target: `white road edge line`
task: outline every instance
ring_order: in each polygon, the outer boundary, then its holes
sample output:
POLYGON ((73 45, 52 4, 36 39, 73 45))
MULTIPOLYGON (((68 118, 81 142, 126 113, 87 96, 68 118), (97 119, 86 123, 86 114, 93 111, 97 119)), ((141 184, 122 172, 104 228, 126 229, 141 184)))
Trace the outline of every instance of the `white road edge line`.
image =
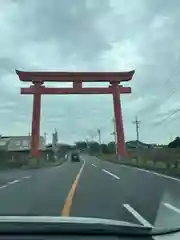
POLYGON ((82 159, 84 163, 81 165, 81 168, 77 176, 78 180, 79 180, 80 177, 83 170, 85 166, 85 162, 86 163, 84 159, 82 159))
POLYGON ((162 177, 173 180, 180 182, 180 179, 166 175, 158 173, 148 170, 142 169, 137 167, 131 166, 121 165, 121 167, 131 168, 132 169, 136 169, 140 171, 146 172, 152 174, 162 177))
POLYGON ((0 189, 5 188, 8 186, 6 185, 2 185, 1 187, 0 185, 0 189))
POLYGON ((85 160, 83 159, 84 162, 82 166, 78 175, 78 179, 79 178, 85 166, 85 160))
POLYGON ((112 176, 117 179, 121 179, 119 177, 112 173, 104 169, 101 170, 108 174, 112 176))
POLYGON ((163 203, 164 205, 165 206, 170 209, 180 214, 180 209, 175 207, 172 205, 168 203, 163 203))
POLYGON ((27 179, 33 177, 30 175, 28 176, 24 176, 23 178, 27 179))
POLYGON ((123 205, 126 209, 127 210, 137 219, 140 223, 146 227, 151 227, 152 229, 153 225, 152 225, 145 219, 133 208, 128 204, 123 204, 123 205))
POLYGON ((92 166, 97 167, 95 164, 92 164, 92 166))
POLYGON ((8 184, 14 184, 20 182, 20 180, 18 179, 11 182, 6 183, 8 184))

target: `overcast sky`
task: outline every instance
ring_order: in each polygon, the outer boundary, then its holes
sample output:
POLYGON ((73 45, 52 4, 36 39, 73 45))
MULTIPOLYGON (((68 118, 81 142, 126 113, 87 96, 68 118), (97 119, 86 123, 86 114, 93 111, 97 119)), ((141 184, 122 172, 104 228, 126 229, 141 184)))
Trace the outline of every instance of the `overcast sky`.
MULTIPOLYGON (((27 135, 31 130, 32 96, 20 95, 20 87, 24 85, 18 80, 14 69, 33 70, 100 71, 125 71, 135 69, 135 74, 132 81, 127 84, 132 87, 132 94, 121 96, 126 141, 136 139, 135 125, 131 123, 137 114, 141 120, 140 129, 140 140, 151 143, 167 143, 173 138, 180 134, 180 112, 163 121, 180 107, 180 33, 179 29, 180 17, 180 2, 176 0, 58 0, 0 0, 0 114, 1 118, 0 132, 4 135, 27 135)), ((48 141, 51 140, 52 131, 57 128, 60 142, 72 142, 95 136, 98 128, 102 130, 102 140, 106 142, 113 139, 110 134, 113 130, 112 118, 113 114, 112 96, 92 95, 80 95, 56 96, 44 96, 42 100, 41 125, 41 134, 48 133, 48 141)))

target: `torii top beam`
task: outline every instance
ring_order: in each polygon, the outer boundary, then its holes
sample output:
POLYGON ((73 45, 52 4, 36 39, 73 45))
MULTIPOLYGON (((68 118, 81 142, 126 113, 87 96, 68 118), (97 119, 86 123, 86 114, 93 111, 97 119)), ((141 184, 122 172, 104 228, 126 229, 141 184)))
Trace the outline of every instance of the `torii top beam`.
POLYGON ((133 71, 123 72, 50 72, 52 71, 44 72, 39 71, 37 72, 28 72, 24 71, 16 70, 17 75, 18 75, 20 80, 26 82, 33 82, 31 81, 40 82, 46 82, 44 81, 51 82, 73 82, 71 81, 81 82, 85 81, 86 82, 104 82, 108 81, 113 82, 130 81, 135 73, 134 69, 133 71))

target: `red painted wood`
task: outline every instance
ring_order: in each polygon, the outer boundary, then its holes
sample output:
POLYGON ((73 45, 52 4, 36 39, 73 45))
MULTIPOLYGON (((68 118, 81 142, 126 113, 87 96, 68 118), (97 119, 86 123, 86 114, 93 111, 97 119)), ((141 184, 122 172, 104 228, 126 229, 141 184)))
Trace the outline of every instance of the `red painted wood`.
POLYGON ((114 110, 115 118, 117 133, 117 146, 118 152, 120 156, 126 156, 126 151, 125 146, 123 124, 121 108, 120 99, 120 94, 126 94, 131 93, 131 88, 127 87, 119 86, 121 81, 127 81, 131 80, 135 72, 136 71, 122 72, 26 72, 15 70, 21 81, 32 82, 34 85, 28 88, 21 88, 21 94, 33 94, 34 96, 33 104, 32 127, 31 155, 35 157, 39 155, 39 150, 40 122, 41 94, 113 94, 114 110), (55 82, 73 82, 73 88, 47 88, 41 85, 44 81, 55 82), (109 82, 110 86, 106 88, 103 87, 99 88, 94 87, 90 88, 82 88, 82 82, 109 82))
POLYGON ((117 142, 117 150, 119 155, 121 156, 125 156, 127 155, 126 151, 124 135, 123 123, 122 114, 121 108, 120 97, 118 86, 119 85, 115 83, 114 82, 112 87, 113 89, 113 96, 114 110, 115 122, 116 126, 117 142))
MULTIPOLYGON (((27 88, 21 88, 21 94, 34 94, 37 92, 43 94, 112 94, 113 90, 112 91, 112 87, 102 88, 81 88, 83 89, 77 88, 47 88, 42 86, 38 88, 37 89, 33 87, 27 88)), ((131 93, 131 88, 129 87, 122 87, 122 86, 118 88, 119 95, 120 94, 126 94, 131 93)))
MULTIPOLYGON (((33 106, 32 121, 32 125, 31 142, 31 156, 34 157, 38 157, 39 155, 39 148, 40 130, 40 120, 41 102, 41 94, 37 93, 35 93, 33 97, 33 106)), ((38 86, 37 87, 38 89, 38 86)))
POLYGON ((40 81, 59 82, 68 82, 75 81, 80 82, 78 81, 87 82, 104 82, 108 81, 114 82, 127 81, 131 80, 133 76, 135 71, 123 72, 27 72, 16 70, 17 75, 18 75, 20 80, 23 81, 28 82, 32 82, 32 80, 36 81, 40 81))
POLYGON ((82 87, 82 81, 77 81, 79 82, 73 81, 73 88, 77 90, 81 91, 82 87))

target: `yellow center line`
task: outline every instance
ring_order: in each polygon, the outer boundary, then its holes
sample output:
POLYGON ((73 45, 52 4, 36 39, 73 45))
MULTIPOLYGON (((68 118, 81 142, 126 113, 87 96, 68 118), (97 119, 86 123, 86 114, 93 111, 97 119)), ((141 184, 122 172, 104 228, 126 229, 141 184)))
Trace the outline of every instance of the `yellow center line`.
POLYGON ((61 216, 66 216, 67 218, 70 214, 71 207, 73 198, 75 193, 76 188, 78 184, 78 181, 79 179, 85 164, 85 161, 84 163, 80 170, 76 176, 74 183, 73 183, 71 188, 66 199, 64 206, 61 213, 61 216))

